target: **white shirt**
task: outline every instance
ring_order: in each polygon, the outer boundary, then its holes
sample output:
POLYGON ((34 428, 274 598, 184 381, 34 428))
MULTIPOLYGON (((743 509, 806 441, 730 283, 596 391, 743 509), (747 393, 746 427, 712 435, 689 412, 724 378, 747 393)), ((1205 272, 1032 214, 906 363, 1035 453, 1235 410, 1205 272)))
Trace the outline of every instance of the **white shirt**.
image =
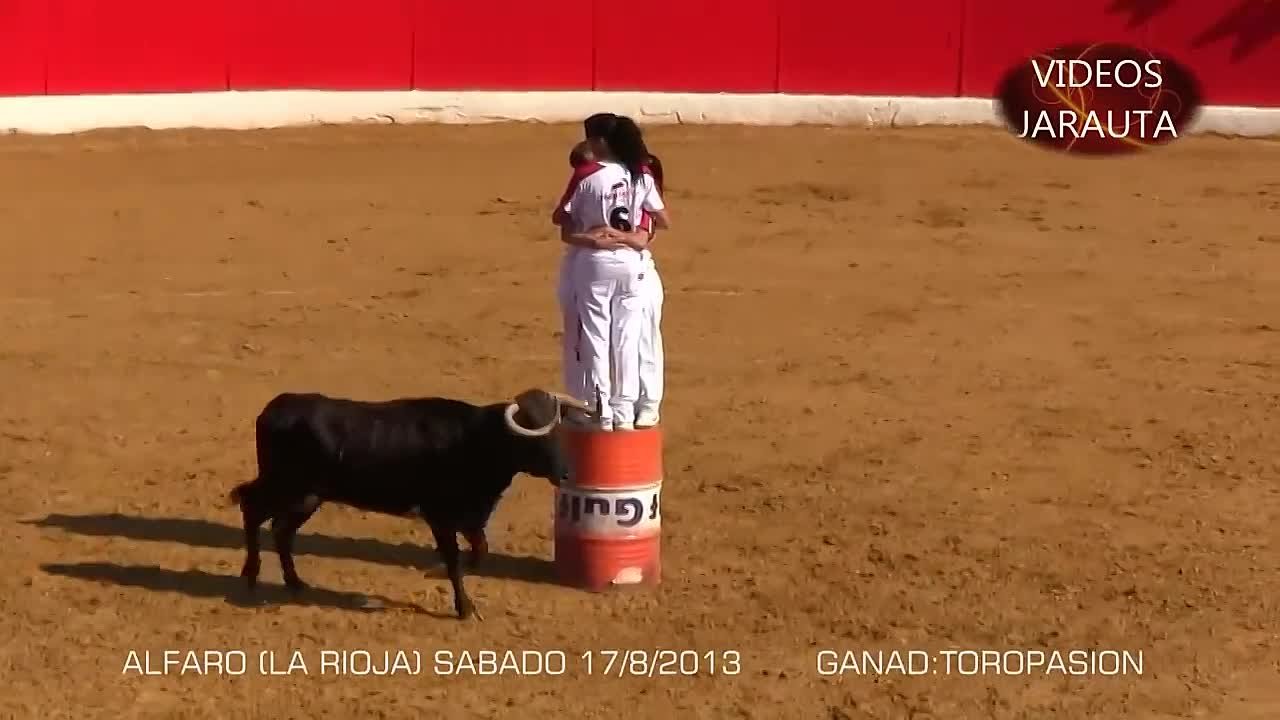
MULTIPOLYGON (((642 214, 665 210, 665 205, 652 176, 646 173, 640 176, 639 182, 633 184, 631 173, 621 164, 614 162, 600 162, 584 168, 576 187, 562 209, 569 215, 569 225, 572 232, 583 232, 599 226, 606 226, 625 231, 632 231, 642 214)), ((618 250, 598 251, 592 252, 636 252, 629 247, 618 250)), ((651 254, 648 249, 639 252, 646 261, 651 254)))

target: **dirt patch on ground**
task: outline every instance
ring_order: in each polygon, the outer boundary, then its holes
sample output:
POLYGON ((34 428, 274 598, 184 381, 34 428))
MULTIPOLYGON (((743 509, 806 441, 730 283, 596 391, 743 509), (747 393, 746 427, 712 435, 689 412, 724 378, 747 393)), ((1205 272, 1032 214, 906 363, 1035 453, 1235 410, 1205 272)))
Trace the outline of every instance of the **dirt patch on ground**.
POLYGON ((431 393, 490 400, 558 378, 554 276, 559 251, 545 217, 564 180, 574 126, 332 128, 239 134, 119 132, 0 141, 0 320, 2 522, 4 715, 11 717, 498 717, 915 718, 1270 717, 1276 704, 1277 555, 1280 308, 1280 145, 1198 138, 1138 159, 1089 161, 1046 154, 995 131, 665 128, 651 132, 668 168, 678 231, 661 238, 669 381, 664 583, 657 592, 591 596, 549 583, 551 488, 520 477, 491 526, 495 563, 468 583, 487 621, 456 623, 426 530, 412 522, 326 508, 302 531, 298 571, 317 588, 302 603, 283 603, 274 554, 265 555, 266 606, 240 597, 238 512, 222 506, 226 490, 252 473, 251 418, 276 391, 311 390, 368 398, 431 393), (997 677, 948 674, 820 677, 817 650, 945 650, 1141 650, 1143 675, 997 677), (580 652, 655 647, 741 653, 740 674, 681 678, 587 677, 580 652), (445 677, 434 674, 435 651, 564 649, 571 667, 558 677, 445 677), (251 667, 244 677, 122 676, 129 650, 244 649, 251 667), (422 675, 365 678, 317 674, 320 649, 420 650, 422 675), (260 676, 257 654, 273 650, 283 671, 294 648, 307 654, 312 675, 260 676), (385 609, 360 609, 369 594, 385 609))

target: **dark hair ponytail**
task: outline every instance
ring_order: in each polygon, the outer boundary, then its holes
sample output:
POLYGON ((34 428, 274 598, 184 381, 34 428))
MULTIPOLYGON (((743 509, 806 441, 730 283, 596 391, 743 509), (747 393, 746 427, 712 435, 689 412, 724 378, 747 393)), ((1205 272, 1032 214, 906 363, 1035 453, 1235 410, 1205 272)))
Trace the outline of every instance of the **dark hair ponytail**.
POLYGON ((648 164, 652 175, 655 181, 656 186, 659 193, 664 193, 665 191, 663 166, 658 156, 650 154, 648 164))
POLYGON ((618 117, 615 113, 596 113, 585 119, 583 123, 584 137, 589 140, 606 138, 616 124, 618 117))
POLYGON ((606 141, 612 154, 631 174, 633 184, 638 183, 643 173, 644 166, 648 163, 651 157, 644 142, 643 135, 638 125, 630 117, 620 116, 609 130, 606 141))

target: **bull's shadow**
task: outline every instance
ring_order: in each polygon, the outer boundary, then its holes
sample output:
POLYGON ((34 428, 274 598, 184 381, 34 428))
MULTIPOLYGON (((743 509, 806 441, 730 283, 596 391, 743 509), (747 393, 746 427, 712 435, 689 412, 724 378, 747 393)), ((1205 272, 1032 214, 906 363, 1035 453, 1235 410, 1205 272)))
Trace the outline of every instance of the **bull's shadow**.
POLYGON ((405 611, 441 618, 453 617, 445 613, 429 611, 416 604, 395 601, 381 596, 370 596, 313 587, 297 598, 281 585, 260 581, 257 590, 251 593, 239 576, 213 574, 199 570, 177 571, 149 565, 127 565, 103 562, 85 562, 66 564, 45 564, 40 567, 47 574, 144 589, 154 592, 179 593, 190 597, 206 599, 220 599, 239 607, 251 607, 272 604, 288 603, 303 606, 367 612, 382 610, 405 611))
MULTIPOLYGON (((53 514, 42 519, 23 522, 40 527, 55 528, 80 535, 129 538, 134 540, 178 543, 193 547, 244 550, 243 528, 200 519, 134 516, 117 514, 62 515, 53 514)), ((391 543, 369 538, 353 538, 320 534, 298 533, 294 547, 294 556, 313 556, 411 568, 444 575, 438 554, 431 544, 391 543)), ((555 584, 552 562, 544 559, 526 556, 513 556, 491 551, 480 566, 466 571, 467 575, 545 584, 555 584)), ((274 553, 270 533, 261 532, 263 553, 274 553)), ((273 559, 264 555, 264 564, 273 559)))

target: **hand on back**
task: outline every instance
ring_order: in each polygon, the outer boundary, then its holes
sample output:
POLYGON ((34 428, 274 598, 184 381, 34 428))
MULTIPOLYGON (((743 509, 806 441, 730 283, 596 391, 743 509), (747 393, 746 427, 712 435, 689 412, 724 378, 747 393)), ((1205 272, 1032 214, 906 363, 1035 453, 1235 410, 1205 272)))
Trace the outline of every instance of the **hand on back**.
POLYGON ((595 249, 612 250, 627 247, 637 247, 632 236, 637 234, 625 232, 606 226, 601 225, 586 232, 595 240, 595 249))

